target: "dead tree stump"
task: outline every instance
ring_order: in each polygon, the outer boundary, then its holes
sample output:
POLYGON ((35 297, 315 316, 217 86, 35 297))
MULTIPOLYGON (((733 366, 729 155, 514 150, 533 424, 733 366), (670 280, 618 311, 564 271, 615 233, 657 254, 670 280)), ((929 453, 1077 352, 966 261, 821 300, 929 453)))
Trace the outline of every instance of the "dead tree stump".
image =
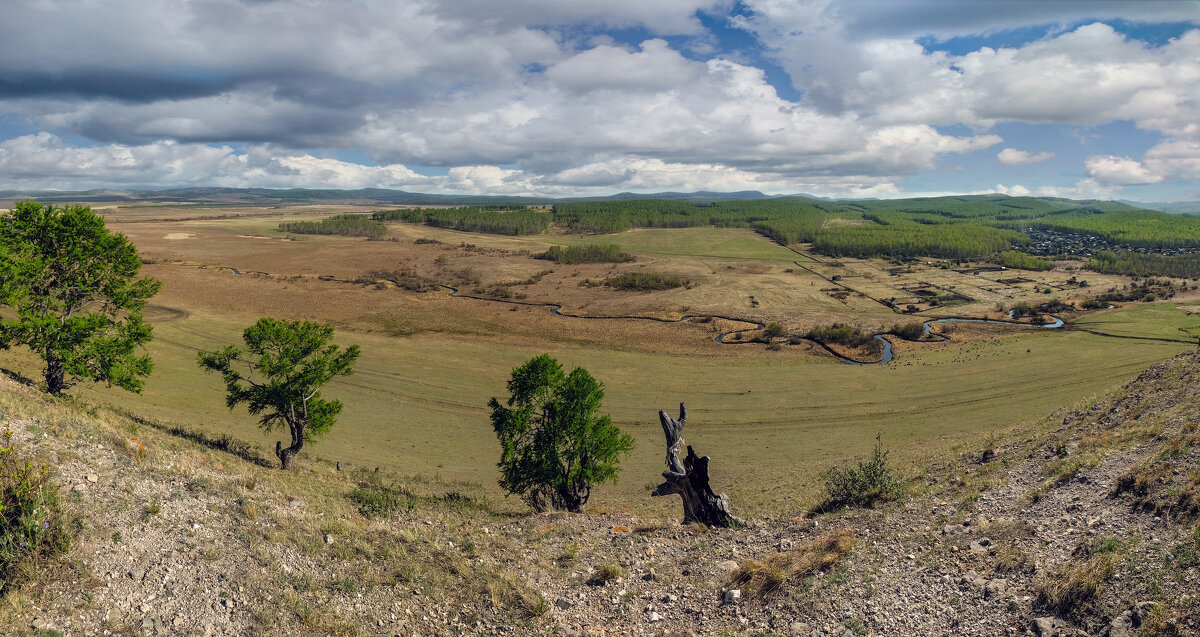
POLYGON ((658 412, 667 442, 666 462, 669 469, 662 474, 666 481, 653 491, 652 496, 680 494, 684 508, 684 523, 700 522, 709 526, 730 527, 741 526, 745 522, 732 514, 729 509, 729 502, 726 494, 714 494, 709 485, 709 456, 697 457, 691 445, 687 446, 687 456, 681 461, 680 457, 683 444, 682 431, 686 423, 687 413, 685 405, 681 402, 679 419, 673 419, 663 411, 658 412))

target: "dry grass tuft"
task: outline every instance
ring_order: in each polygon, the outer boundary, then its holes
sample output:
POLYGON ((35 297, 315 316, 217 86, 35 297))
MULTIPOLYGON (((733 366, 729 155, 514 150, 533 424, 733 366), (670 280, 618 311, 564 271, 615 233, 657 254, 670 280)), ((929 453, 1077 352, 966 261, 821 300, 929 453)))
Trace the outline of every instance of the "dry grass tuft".
POLYGON ((838 561, 852 550, 855 537, 850 529, 843 529, 827 532, 789 551, 773 553, 761 560, 750 559, 743 562, 731 577, 730 585, 741 588, 749 595, 753 594, 763 598, 782 587, 788 580, 799 580, 831 569, 838 561))
POLYGON ((1061 617, 1080 619, 1092 613, 1099 595, 1106 583, 1116 571, 1121 543, 1116 538, 1104 537, 1095 539, 1090 545, 1078 547, 1076 554, 1087 559, 1070 559, 1035 585, 1036 595, 1033 604, 1035 611, 1052 613, 1061 617))

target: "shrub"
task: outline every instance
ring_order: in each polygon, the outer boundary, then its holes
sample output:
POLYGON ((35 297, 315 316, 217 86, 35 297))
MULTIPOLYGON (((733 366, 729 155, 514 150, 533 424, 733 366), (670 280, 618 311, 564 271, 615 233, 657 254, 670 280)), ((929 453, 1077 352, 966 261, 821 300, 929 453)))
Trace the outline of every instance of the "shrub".
POLYGON ((45 466, 36 467, 19 453, 12 441, 12 433, 6 427, 0 447, 0 546, 0 592, 6 592, 11 587, 32 577, 39 566, 46 561, 66 552, 70 548, 71 536, 65 525, 57 497, 57 490, 50 480, 48 470, 45 466))
POLYGON ((826 499, 820 508, 827 510, 844 506, 872 506, 878 501, 886 501, 898 498, 901 494, 904 485, 892 475, 887 467, 887 457, 889 452, 883 448, 878 434, 871 459, 865 462, 859 461, 858 467, 830 468, 825 475, 826 499))
POLYGON ((765 327, 763 335, 768 338, 776 338, 784 335, 785 331, 783 326, 777 322, 772 322, 765 327))
POLYGON ((828 326, 819 326, 811 330, 806 334, 807 338, 826 344, 837 344, 849 347, 863 347, 868 345, 873 341, 873 336, 856 327, 839 323, 835 323, 828 326))
POLYGON ((350 492, 347 497, 358 506, 361 514, 366 518, 385 517, 396 511, 402 511, 410 513, 416 509, 416 496, 404 489, 394 489, 367 485, 357 488, 350 492))
POLYGON ((891 333, 903 339, 913 341, 918 340, 924 335, 925 331, 923 323, 919 322, 913 322, 904 325, 896 324, 891 328, 891 333))

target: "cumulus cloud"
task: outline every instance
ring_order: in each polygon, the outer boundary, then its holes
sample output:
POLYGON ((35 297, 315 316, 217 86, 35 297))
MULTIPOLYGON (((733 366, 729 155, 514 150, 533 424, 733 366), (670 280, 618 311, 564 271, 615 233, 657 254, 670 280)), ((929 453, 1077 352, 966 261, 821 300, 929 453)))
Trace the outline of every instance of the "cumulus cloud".
POLYGON ((1023 165, 1044 162, 1056 156, 1053 152, 1046 151, 1037 153, 1033 153, 1013 148, 1005 148, 997 154, 998 159, 1002 164, 1012 166, 1023 165))
POLYGON ((436 178, 422 176, 401 165, 370 166, 304 154, 289 154, 258 145, 241 152, 227 145, 188 144, 166 141, 134 146, 115 144, 84 147, 71 145, 54 135, 43 132, 0 142, 0 175, 5 175, 6 187, 24 189, 56 189, 93 188, 118 185, 139 186, 162 186, 208 185, 226 187, 305 187, 317 183, 333 188, 390 187, 423 187, 440 188, 445 185, 436 178))
POLYGON ((1126 157, 1119 157, 1111 155, 1091 156, 1085 162, 1087 175, 1101 183, 1112 185, 1127 185, 1156 183, 1163 180, 1163 176, 1155 174, 1140 162, 1126 157))
MULTIPOLYGON (((909 176, 938 168, 947 156, 978 152, 1004 142, 989 129, 1001 121, 1058 122, 1087 125, 1126 119, 1164 139, 1140 160, 1096 155, 1084 166, 1087 177, 1107 186, 1197 178, 1195 145, 1200 142, 1200 29, 1158 47, 1128 38, 1100 21, 1071 27, 1018 47, 978 50, 960 55, 930 51, 914 38, 944 38, 1038 20, 1075 24, 1086 18, 1195 20, 1176 3, 974 2, 961 7, 925 1, 809 0, 670 0, 488 1, 203 0, 75 2, 65 11, 65 0, 14 0, 5 7, 5 37, 0 39, 0 121, 26 121, 45 134, 0 141, 2 152, 29 160, 0 162, 0 185, 50 179, 60 183, 271 185, 419 187, 454 192, 563 193, 643 189, 761 189, 773 192, 886 193, 909 176), (745 29, 764 44, 804 97, 785 100, 745 52, 719 50, 720 40, 703 25, 705 15, 745 29), (324 158, 338 149, 360 149, 380 165, 370 167, 324 158), (445 176, 424 177, 419 170, 434 166, 445 176), (629 43, 628 33, 642 33, 645 41, 629 43), (66 145, 75 137, 96 145, 66 145)), ((1053 155, 1006 148, 997 157, 1008 166, 1043 161, 1053 155)))

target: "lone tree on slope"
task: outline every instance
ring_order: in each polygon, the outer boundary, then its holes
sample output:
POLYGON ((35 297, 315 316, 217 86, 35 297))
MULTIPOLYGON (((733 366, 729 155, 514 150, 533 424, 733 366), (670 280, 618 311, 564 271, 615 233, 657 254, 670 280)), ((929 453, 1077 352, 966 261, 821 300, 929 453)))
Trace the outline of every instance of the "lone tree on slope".
POLYGON ((582 512, 589 498, 592 484, 617 480, 619 456, 628 454, 634 446, 633 438, 613 425, 609 416, 598 414, 603 396, 603 387, 584 368, 575 368, 568 376, 554 358, 544 353, 514 370, 507 386, 511 396, 504 406, 494 397, 489 403, 492 422, 502 448, 500 485, 511 494, 518 494, 538 512, 550 507, 582 512))
POLYGON ((141 316, 147 301, 161 289, 161 282, 151 278, 137 278, 141 264, 135 248, 123 234, 109 232, 103 219, 86 206, 70 205, 61 208, 25 199, 0 216, 0 304, 13 309, 16 319, 0 320, 0 349, 24 344, 45 361, 43 372, 46 390, 56 396, 81 381, 94 381, 140 393, 144 378, 152 372, 151 358, 136 351, 151 339, 151 328, 141 316))
POLYGON ((243 351, 233 345, 216 352, 199 352, 196 362, 207 372, 219 372, 226 384, 226 404, 231 409, 245 402, 251 415, 260 415, 259 426, 268 433, 278 426, 285 426, 291 434, 291 446, 284 448, 279 440, 275 448, 283 470, 293 468, 295 459, 306 441, 311 442, 331 429, 343 406, 339 400, 325 401, 318 390, 335 376, 350 375, 361 350, 355 344, 339 352, 339 346, 328 343, 333 334, 333 328, 308 321, 283 321, 270 318, 263 318, 242 333, 246 349, 255 358, 247 363, 249 372, 244 376, 233 368, 243 351))

